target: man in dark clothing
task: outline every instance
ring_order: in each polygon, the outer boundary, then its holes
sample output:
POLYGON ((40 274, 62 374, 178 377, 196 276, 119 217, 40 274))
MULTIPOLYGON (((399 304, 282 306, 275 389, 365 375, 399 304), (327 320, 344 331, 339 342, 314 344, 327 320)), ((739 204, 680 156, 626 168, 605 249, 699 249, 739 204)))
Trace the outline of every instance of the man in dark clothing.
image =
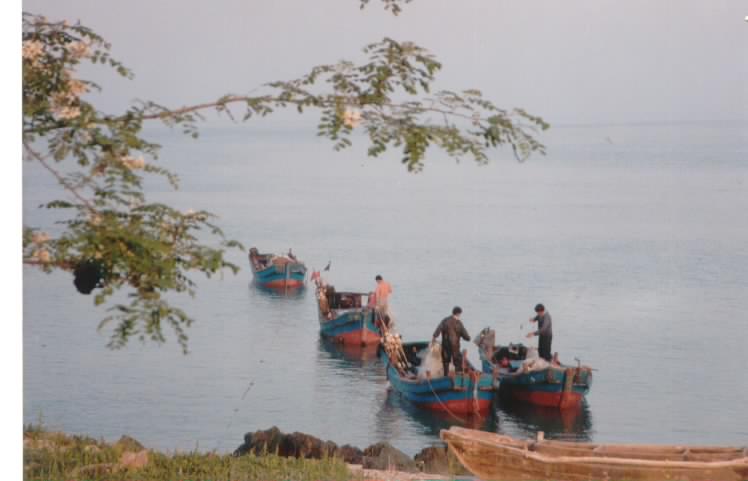
POLYGON ((538 322, 538 330, 528 333, 527 337, 539 336, 538 348, 539 356, 549 362, 552 360, 551 350, 552 334, 552 321, 550 313, 546 311, 542 304, 537 304, 535 307, 536 316, 531 318, 530 317, 530 322, 538 322))
POLYGON ((451 316, 443 319, 434 332, 433 337, 434 342, 441 333, 442 337, 442 360, 444 371, 444 376, 449 376, 449 367, 450 361, 454 364, 456 373, 462 372, 462 355, 460 349, 460 337, 470 342, 470 337, 463 325, 460 319, 462 311, 460 307, 454 307, 451 316))

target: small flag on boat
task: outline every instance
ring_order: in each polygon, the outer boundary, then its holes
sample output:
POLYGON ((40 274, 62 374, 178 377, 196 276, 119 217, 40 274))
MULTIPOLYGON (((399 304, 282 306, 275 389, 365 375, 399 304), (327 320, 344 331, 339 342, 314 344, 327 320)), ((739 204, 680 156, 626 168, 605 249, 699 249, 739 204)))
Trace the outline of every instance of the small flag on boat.
POLYGON ((328 261, 328 263, 324 269, 322 270, 326 271, 329 271, 331 266, 331 261, 328 261))

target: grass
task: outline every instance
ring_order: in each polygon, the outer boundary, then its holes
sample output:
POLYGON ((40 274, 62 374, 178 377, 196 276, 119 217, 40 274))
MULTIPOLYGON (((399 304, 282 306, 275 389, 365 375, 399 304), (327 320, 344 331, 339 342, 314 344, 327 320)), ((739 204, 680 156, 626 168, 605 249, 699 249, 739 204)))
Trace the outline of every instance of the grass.
POLYGON ((38 426, 24 426, 24 479, 30 481, 271 481, 278 480, 309 481, 335 481, 352 480, 353 476, 344 462, 337 458, 317 460, 286 458, 271 454, 258 456, 250 455, 239 457, 198 452, 180 453, 170 455, 148 450, 148 464, 139 469, 124 467, 120 462, 123 452, 132 448, 124 443, 111 444, 85 436, 70 436, 62 433, 48 432, 38 426))

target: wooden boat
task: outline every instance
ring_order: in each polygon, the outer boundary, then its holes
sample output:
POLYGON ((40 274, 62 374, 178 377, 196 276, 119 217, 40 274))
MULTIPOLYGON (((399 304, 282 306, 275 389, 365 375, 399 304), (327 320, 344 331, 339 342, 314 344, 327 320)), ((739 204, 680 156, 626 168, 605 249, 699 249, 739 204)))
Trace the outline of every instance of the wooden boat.
POLYGON ((529 349, 521 344, 511 344, 507 346, 493 345, 493 331, 484 329, 476 342, 479 347, 482 369, 483 373, 492 374, 497 380, 496 386, 501 397, 541 406, 563 409, 579 407, 592 384, 592 368, 583 365, 572 366, 564 364, 551 364, 546 367, 536 368, 534 363, 526 362, 529 349))
POLYGON ((393 359, 394 355, 385 348, 381 351, 385 360, 387 377, 393 388, 414 405, 423 409, 446 412, 451 416, 458 415, 486 413, 490 408, 494 394, 491 376, 484 374, 477 370, 467 361, 465 373, 451 373, 451 375, 433 378, 429 375, 418 378, 417 369, 421 361, 419 354, 430 346, 428 342, 402 343, 402 352, 406 359, 408 367, 403 369, 401 359, 393 359))
POLYGON ((260 287, 275 289, 300 288, 304 286, 306 271, 306 267, 304 263, 286 255, 262 254, 253 246, 249 252, 249 260, 255 282, 260 287))
POLYGON ((357 368, 371 364, 377 364, 378 354, 378 345, 369 343, 364 345, 347 343, 338 343, 333 340, 326 337, 321 337, 319 341, 320 348, 328 353, 331 359, 336 359, 349 366, 354 366, 357 368))
POLYGON ((321 335, 342 344, 362 345, 378 344, 381 338, 381 330, 375 322, 375 309, 369 306, 369 293, 345 292, 337 292, 333 286, 326 285, 321 279, 317 279, 316 295, 318 304, 318 311, 321 335))
POLYGON ((440 436, 463 465, 482 480, 508 481, 527 480, 579 481, 583 480, 670 481, 738 481, 748 479, 748 448, 651 445, 610 445, 543 440, 541 435, 537 440, 521 441, 502 435, 456 427, 442 430, 440 436))

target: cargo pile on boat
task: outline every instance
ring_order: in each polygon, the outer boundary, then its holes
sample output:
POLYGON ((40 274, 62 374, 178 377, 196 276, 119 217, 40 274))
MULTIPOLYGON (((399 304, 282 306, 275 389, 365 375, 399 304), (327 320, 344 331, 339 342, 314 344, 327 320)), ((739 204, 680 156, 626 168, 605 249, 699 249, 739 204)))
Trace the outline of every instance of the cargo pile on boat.
POLYGON ((406 376, 411 366, 404 351, 401 336, 397 333, 391 330, 386 330, 382 338, 381 345, 389 360, 400 375, 406 376))

